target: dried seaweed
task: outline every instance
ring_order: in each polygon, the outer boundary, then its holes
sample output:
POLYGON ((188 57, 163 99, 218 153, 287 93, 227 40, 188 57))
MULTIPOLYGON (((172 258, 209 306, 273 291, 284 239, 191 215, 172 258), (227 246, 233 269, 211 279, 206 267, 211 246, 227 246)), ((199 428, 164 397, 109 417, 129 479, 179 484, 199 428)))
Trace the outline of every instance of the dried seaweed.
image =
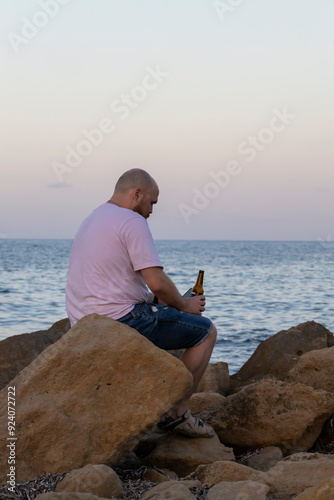
MULTIPOLYGON (((127 500, 139 500, 142 495, 147 491, 154 487, 157 483, 152 482, 148 481, 142 479, 144 474, 150 467, 143 466, 135 470, 124 470, 114 467, 115 472, 117 473, 121 480, 125 491, 127 500)), ((193 494, 197 500, 206 500, 208 487, 196 488, 197 487, 189 489, 193 494)), ((163 474, 165 473, 156 467, 152 468, 163 474)))
POLYGON ((69 472, 64 472, 62 473, 52 474, 50 473, 46 475, 33 480, 21 482, 17 482, 14 488, 15 492, 9 491, 8 485, 0 486, 0 500, 31 500, 35 499, 37 495, 54 491, 55 488, 59 481, 65 477, 69 472))
POLYGON ((334 454, 334 415, 331 415, 324 425, 322 431, 317 440, 314 444, 310 451, 312 452, 316 452, 324 454, 334 454))
POLYGON ((328 442, 330 443, 325 443, 320 437, 313 446, 310 451, 313 453, 330 454, 334 454, 334 441, 328 442))
MULTIPOLYGON (((8 485, 0 486, 0 500, 34 500, 40 494, 54 491, 59 481, 63 479, 69 472, 54 474, 48 474, 33 480, 22 482, 17 482, 15 488, 15 493, 8 491, 8 485)), ((149 481, 143 479, 143 476, 150 467, 142 466, 136 469, 129 469, 125 470, 117 467, 112 467, 118 475, 122 483, 126 500, 139 500, 142 495, 157 485, 157 483, 149 481)), ((205 487, 199 488, 195 487, 190 490, 197 500, 206 500, 207 496, 207 492, 209 488, 205 487)), ((160 469, 154 467, 158 472, 163 473, 160 469)))
POLYGON ((209 487, 204 487, 200 488, 190 488, 191 493, 194 495, 197 500, 206 500, 207 496, 207 493, 209 489, 209 487))
POLYGON ((252 456, 258 455, 262 448, 258 449, 252 450, 249 450, 241 455, 237 455, 235 458, 236 458, 236 462, 241 464, 246 461, 246 460, 252 456))

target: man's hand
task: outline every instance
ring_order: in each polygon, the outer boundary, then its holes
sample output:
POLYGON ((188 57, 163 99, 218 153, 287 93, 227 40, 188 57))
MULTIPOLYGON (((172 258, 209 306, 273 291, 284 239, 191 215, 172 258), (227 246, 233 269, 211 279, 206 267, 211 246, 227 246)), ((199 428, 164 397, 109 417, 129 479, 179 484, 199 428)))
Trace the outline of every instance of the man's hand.
POLYGON ((184 309, 180 309, 184 312, 186 312, 194 314, 201 315, 204 310, 205 312, 205 296, 203 295, 197 295, 199 296, 195 296, 184 299, 185 301, 185 305, 184 309))
POLYGON ((150 289, 159 299, 159 303, 164 303, 174 307, 184 312, 187 312, 193 314, 201 315, 205 308, 205 298, 203 295, 185 298, 180 294, 172 281, 164 272, 160 267, 153 267, 151 268, 146 268, 141 270, 141 273, 146 283, 150 289))

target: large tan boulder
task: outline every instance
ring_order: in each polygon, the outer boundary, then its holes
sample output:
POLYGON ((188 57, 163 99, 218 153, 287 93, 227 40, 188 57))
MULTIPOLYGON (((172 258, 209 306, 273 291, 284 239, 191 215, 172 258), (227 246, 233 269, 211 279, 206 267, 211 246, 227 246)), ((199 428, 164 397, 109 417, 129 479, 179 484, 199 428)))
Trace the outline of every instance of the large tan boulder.
POLYGON ((295 498, 295 500, 334 500, 334 476, 333 478, 326 480, 322 482, 318 485, 313 487, 308 488, 295 498))
POLYGON ((246 449, 256 449, 269 446, 278 446, 286 453, 308 450, 313 445, 320 433, 324 423, 334 410, 334 395, 325 391, 317 390, 303 384, 291 384, 269 379, 265 379, 245 387, 237 393, 228 397, 216 406, 200 412, 201 418, 213 427, 224 445, 246 449))
POLYGON ((218 461, 208 465, 200 465, 190 476, 191 478, 199 480, 205 487, 211 487, 216 484, 225 481, 232 482, 252 480, 257 480, 261 478, 261 473, 249 467, 230 461, 218 461))
POLYGON ((247 480, 248 481, 230 482, 222 482, 217 484, 210 489, 207 494, 207 500, 266 500, 269 489, 267 485, 256 482, 255 481, 247 480))
POLYGON ((230 378, 229 373, 228 364, 224 362, 218 362, 213 364, 209 364, 202 378, 198 387, 197 392, 208 392, 219 393, 225 395, 229 392, 230 386, 230 378))
POLYGON ((259 344, 255 351, 249 359, 241 368, 237 373, 231 376, 231 386, 235 391, 244 386, 265 377, 273 377, 280 380, 284 380, 288 371, 295 365, 301 355, 311 351, 334 346, 333 334, 320 324, 313 321, 309 321, 287 330, 283 330, 259 344))
POLYGON ((334 347, 324 348, 320 350, 316 350, 306 353, 299 358, 295 366, 287 373, 287 381, 299 382, 311 386, 316 389, 322 389, 334 393, 334 347))
MULTIPOLYGON (((179 400, 192 384, 192 376, 180 361, 154 345, 134 330, 109 318, 93 314, 82 319, 58 341, 49 347, 17 376, 10 384, 16 388, 16 434, 19 438, 19 451, 16 466, 16 480, 25 480, 52 473, 80 468, 88 464, 97 464, 115 461, 125 457, 131 450, 141 432, 155 424, 169 408, 179 400)), ((0 392, 0 439, 7 440, 7 387, 0 392)), ((1 482, 6 482, 7 458, 4 453, 0 457, 1 482)))
POLYGON ((195 470, 201 464, 208 464, 220 460, 235 460, 234 454, 232 449, 226 447, 221 443, 216 435, 211 438, 190 438, 186 436, 178 435, 168 435, 165 439, 160 441, 155 449, 146 460, 147 465, 156 467, 169 469, 177 473, 179 477, 183 477, 195 470))
POLYGON ((58 483, 55 489, 55 492, 73 492, 90 493, 99 497, 108 498, 123 497, 124 493, 121 481, 115 471, 103 464, 92 465, 90 464, 80 469, 73 470, 58 483))
POLYGON ((16 335, 9 337, 0 342, 0 390, 4 388, 14 377, 37 357, 44 349, 58 340, 65 333, 70 329, 70 323, 67 317, 66 319, 57 322, 48 329, 26 334, 16 335))
MULTIPOLYGON (((334 460, 325 455, 315 454, 306 454, 306 456, 297 454, 287 458, 277 464, 267 472, 263 474, 261 481, 265 483, 269 486, 269 494, 281 500, 289 500, 302 493, 307 488, 316 486, 323 482, 333 478, 334 476, 334 460)), ((319 497, 312 497, 315 499, 319 497)))

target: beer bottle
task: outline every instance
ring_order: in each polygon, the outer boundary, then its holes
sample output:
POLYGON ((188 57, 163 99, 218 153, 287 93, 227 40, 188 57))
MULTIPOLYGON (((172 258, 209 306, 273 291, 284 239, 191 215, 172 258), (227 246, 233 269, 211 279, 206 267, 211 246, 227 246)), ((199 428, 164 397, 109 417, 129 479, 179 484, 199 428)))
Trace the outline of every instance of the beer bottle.
POLYGON ((205 294, 204 293, 203 282, 204 275, 204 271, 202 270, 200 270, 198 275, 196 283, 192 290, 192 296, 201 295, 205 294))

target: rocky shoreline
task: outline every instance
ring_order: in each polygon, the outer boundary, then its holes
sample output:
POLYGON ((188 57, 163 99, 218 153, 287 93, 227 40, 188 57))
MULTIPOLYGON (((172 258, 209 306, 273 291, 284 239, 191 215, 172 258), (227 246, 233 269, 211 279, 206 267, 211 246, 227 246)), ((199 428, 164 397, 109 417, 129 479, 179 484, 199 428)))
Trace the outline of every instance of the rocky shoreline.
POLYGON ((37 498, 55 500, 118 498, 149 500, 167 499, 310 500, 327 500, 334 497, 334 335, 321 325, 311 321, 278 333, 260 344, 236 375, 229 376, 227 364, 222 362, 209 365, 197 393, 192 396, 190 409, 214 428, 215 437, 193 439, 178 435, 165 435, 157 429, 156 424, 164 413, 178 401, 191 384, 191 376, 177 356, 178 352, 168 353, 157 348, 132 329, 110 319, 93 314, 84 318, 71 330, 67 319, 57 322, 49 330, 14 336, 0 342, 1 438, 3 443, 13 443, 13 453, 5 445, 1 454, 0 498, 16 500, 37 498), (15 389, 15 415, 9 420, 9 389, 15 389), (14 426, 15 432, 10 439, 8 433, 14 426))

